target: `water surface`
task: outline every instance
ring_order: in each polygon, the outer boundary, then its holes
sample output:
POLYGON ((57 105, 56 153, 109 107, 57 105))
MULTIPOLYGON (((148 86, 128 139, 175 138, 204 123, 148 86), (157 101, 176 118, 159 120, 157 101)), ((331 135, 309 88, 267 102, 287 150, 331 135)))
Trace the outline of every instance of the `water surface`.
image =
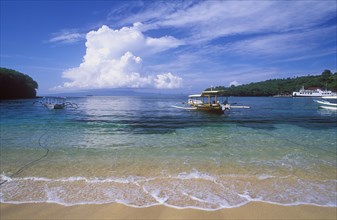
POLYGON ((233 109, 223 115, 212 115, 194 111, 172 108, 171 106, 186 101, 184 96, 174 96, 155 95, 151 96, 86 97, 67 99, 78 104, 79 108, 75 110, 50 110, 32 104, 34 100, 6 101, 0 102, 1 114, 1 157, 0 178, 3 183, 0 187, 0 201, 7 203, 50 202, 67 205, 84 204, 98 204, 116 202, 138 207, 145 207, 160 204, 181 208, 189 207, 211 210, 240 206, 251 201, 261 201, 285 205, 307 204, 336 207, 337 185, 336 171, 337 125, 336 112, 320 109, 311 98, 255 98, 231 97, 228 101, 242 105, 249 105, 252 109, 233 109))

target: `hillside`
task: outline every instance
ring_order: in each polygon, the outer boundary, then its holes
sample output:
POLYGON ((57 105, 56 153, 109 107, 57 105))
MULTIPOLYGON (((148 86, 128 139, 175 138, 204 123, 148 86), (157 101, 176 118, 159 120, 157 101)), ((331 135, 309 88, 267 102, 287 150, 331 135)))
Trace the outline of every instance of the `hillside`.
POLYGON ((0 68, 0 99, 16 99, 35 98, 36 96, 36 90, 38 86, 37 82, 33 80, 30 76, 11 69, 4 68, 0 68))
MULTIPOLYGON (((213 90, 224 90, 226 95, 231 96, 272 96, 281 94, 284 95, 290 95, 293 91, 297 91, 303 86, 306 88, 313 87, 317 87, 330 90, 337 91, 337 72, 333 74, 330 70, 324 70, 321 75, 296 77, 295 78, 279 79, 272 79, 260 82, 228 87, 222 86, 216 86, 213 90)), ((209 88, 205 90, 211 90, 209 88)))

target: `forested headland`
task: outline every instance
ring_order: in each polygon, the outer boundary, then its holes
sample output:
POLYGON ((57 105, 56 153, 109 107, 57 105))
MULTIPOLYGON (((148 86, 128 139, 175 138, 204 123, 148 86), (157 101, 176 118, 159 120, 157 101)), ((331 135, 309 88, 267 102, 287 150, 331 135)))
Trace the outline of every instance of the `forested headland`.
MULTIPOLYGON (((333 73, 329 70, 325 70, 319 75, 311 75, 299 77, 290 78, 282 79, 272 79, 260 82, 252 83, 236 86, 227 87, 223 86, 219 86, 213 87, 212 90, 223 90, 226 96, 263 96, 286 95, 291 95, 293 91, 298 91, 303 85, 306 89, 312 87, 330 90, 337 91, 337 72, 333 73)), ((211 88, 209 88, 205 90, 210 90, 211 88)))
POLYGON ((0 99, 18 99, 35 98, 36 96, 36 89, 38 89, 38 83, 35 81, 29 76, 15 70, 0 67, 0 99))

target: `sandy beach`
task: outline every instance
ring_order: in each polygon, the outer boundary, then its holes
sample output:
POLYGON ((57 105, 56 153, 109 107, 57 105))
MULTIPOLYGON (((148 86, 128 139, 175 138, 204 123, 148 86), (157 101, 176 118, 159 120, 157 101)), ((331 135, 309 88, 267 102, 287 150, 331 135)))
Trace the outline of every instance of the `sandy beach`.
POLYGON ((205 211, 193 209, 176 209, 164 206, 156 206, 145 208, 134 208, 119 204, 87 205, 65 206, 54 204, 43 203, 29 204, 1 204, 0 213, 0 219, 4 220, 7 219, 323 219, 337 219, 337 208, 320 207, 304 205, 294 206, 282 206, 257 202, 253 202, 241 207, 225 209, 214 211, 205 211))

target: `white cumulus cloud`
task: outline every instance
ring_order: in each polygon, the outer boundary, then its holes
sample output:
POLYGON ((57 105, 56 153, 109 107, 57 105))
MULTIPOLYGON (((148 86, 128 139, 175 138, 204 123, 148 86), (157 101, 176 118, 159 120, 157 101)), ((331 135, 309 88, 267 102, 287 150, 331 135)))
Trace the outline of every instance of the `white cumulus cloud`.
POLYGON ((169 89, 182 87, 182 78, 167 71, 167 73, 156 73, 158 75, 142 74, 144 60, 140 56, 148 58, 161 52, 176 47, 184 43, 171 36, 166 36, 158 38, 153 38, 145 36, 140 30, 141 24, 137 23, 130 27, 124 27, 119 30, 114 30, 104 25, 96 31, 89 32, 86 36, 86 53, 83 58, 83 62, 77 67, 66 70, 63 74, 63 78, 70 80, 57 88, 86 89, 109 88, 133 88, 152 87, 160 89, 165 88, 169 89))
POLYGON ((161 74, 157 75, 155 79, 154 78, 155 86, 156 88, 165 89, 165 88, 169 89, 178 88, 182 86, 182 78, 176 76, 169 72, 170 73, 161 74))

